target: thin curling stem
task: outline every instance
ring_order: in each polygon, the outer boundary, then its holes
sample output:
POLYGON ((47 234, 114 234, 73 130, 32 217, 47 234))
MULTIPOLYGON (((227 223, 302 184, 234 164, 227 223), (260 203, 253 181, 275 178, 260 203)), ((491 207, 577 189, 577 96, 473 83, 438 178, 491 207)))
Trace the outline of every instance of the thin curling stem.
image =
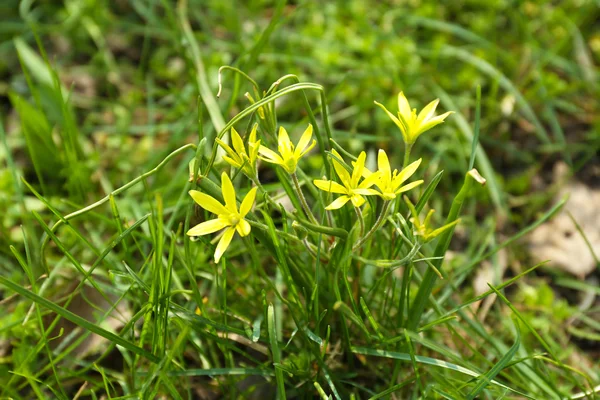
POLYGON ((315 217, 314 216, 308 205, 301 189, 299 181, 297 176, 296 173, 291 174, 291 175, 294 186, 296 190, 296 193, 301 203, 303 209, 305 213, 309 219, 311 223, 316 224, 318 224, 315 217))
POLYGON ((386 220, 386 216, 390 207, 391 201, 385 201, 381 212, 378 218, 372 228, 368 231, 366 235, 359 240, 353 247, 352 250, 354 251, 358 249, 377 231, 386 220))

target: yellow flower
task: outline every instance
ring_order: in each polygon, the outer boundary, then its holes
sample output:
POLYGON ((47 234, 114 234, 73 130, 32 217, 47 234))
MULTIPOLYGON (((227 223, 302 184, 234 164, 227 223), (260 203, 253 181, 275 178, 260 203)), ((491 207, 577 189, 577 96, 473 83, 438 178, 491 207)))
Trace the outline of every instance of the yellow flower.
POLYGON ((216 214, 218 218, 203 222, 190 229, 186 234, 190 236, 197 236, 206 235, 227 228, 223 231, 214 255, 214 260, 218 263, 221 257, 228 247, 236 231, 243 237, 248 235, 251 230, 251 226, 244 218, 251 209, 254 203, 257 187, 253 188, 247 193, 242 202, 238 211, 235 191, 232 183, 227 174, 223 172, 221 178, 221 186, 223 197, 225 201, 225 206, 214 198, 204 193, 192 189, 189 194, 198 205, 209 212, 216 214))
POLYGON ((215 139, 218 144, 224 149, 227 155, 222 158, 228 163, 234 167, 242 170, 246 175, 252 179, 256 177, 256 163, 258 156, 258 151, 260 144, 260 140, 257 141, 257 124, 254 124, 248 139, 248 152, 246 149, 242 139, 238 133, 233 127, 231 130, 231 138, 233 146, 233 149, 219 138, 215 139))
MULTIPOLYGON (((260 119, 265 120, 266 117, 265 114, 263 107, 259 107, 257 111, 260 119)), ((245 92, 245 97, 249 100, 251 104, 254 104, 255 102, 254 98, 253 98, 249 92, 245 92)), ((266 93, 263 93, 263 95, 266 95, 266 93)))
POLYGON ((454 226, 460 222, 460 218, 454 221, 434 230, 430 226, 430 222, 433 215, 435 211, 434 209, 429 210, 423 222, 420 220, 417 212, 414 206, 406 196, 404 199, 406 203, 410 210, 413 217, 409 220, 412 222, 415 229, 415 234, 422 237, 424 242, 428 242, 435 238, 443 232, 449 229, 454 226))
POLYGON ((259 158, 265 161, 279 165, 285 169, 290 174, 294 174, 297 166, 298 160, 308 152, 316 145, 316 141, 314 140, 309 144, 312 137, 313 128, 310 123, 295 147, 290 140, 287 131, 282 127, 280 127, 278 137, 278 150, 279 154, 272 150, 262 145, 259 148, 259 158))
POLYGON ((396 169, 392 173, 387 155, 384 150, 380 149, 378 155, 378 171, 380 175, 377 185, 381 191, 381 197, 386 200, 392 200, 399 194, 414 188, 423 183, 423 180, 415 181, 403 186, 401 185, 413 175, 423 159, 420 159, 410 164, 400 172, 396 169))
POLYGON ((375 104, 382 108, 400 129, 404 140, 406 144, 412 145, 422 133, 443 122, 448 115, 452 113, 452 111, 447 112, 439 116, 434 117, 435 110, 439 102, 439 99, 432 101, 417 115, 417 109, 411 109, 408 101, 402 91, 398 95, 398 118, 390 112, 381 104, 375 101, 375 104))
MULTIPOLYGON (((365 170, 364 166, 366 157, 366 153, 364 151, 359 154, 357 161, 353 165, 352 176, 337 159, 332 158, 334 169, 343 184, 328 180, 314 180, 313 182, 319 189, 333 193, 343 194, 325 208, 328 210, 339 209, 349 201, 356 207, 362 206, 365 202, 364 195, 375 195, 379 192, 369 188, 380 178, 378 173, 370 174, 368 178, 359 183, 360 180, 365 170)), ((343 159, 337 151, 332 150, 333 154, 340 159, 343 159)))

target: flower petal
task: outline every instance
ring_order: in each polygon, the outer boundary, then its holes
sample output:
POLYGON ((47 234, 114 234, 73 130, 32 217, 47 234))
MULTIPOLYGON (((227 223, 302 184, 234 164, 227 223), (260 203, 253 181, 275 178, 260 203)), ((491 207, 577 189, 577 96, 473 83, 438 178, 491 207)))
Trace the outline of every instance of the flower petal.
POLYGON ((339 197, 325 208, 327 210, 331 210, 338 209, 345 205, 350 199, 350 197, 344 195, 339 197))
POLYGON ((313 183, 316 187, 324 191, 330 192, 333 193, 346 194, 348 191, 345 187, 338 183, 333 181, 327 180, 314 180, 313 183))
POLYGON ((382 178, 391 177, 391 170, 389 161, 388 157, 386 153, 383 149, 380 149, 378 153, 378 169, 382 176, 382 178))
POLYGON ((424 182, 423 180, 419 180, 410 183, 406 185, 401 187, 395 191, 395 193, 396 195, 410 190, 420 185, 424 182))
POLYGON ((351 185, 352 187, 356 187, 358 186, 358 182, 360 178, 362 175, 366 158, 366 153, 362 150, 358 157, 356 162, 354 163, 351 181, 351 185))
POLYGON ((311 144, 302 152, 298 158, 302 157, 313 149, 317 143, 316 140, 313 140, 311 144))
POLYGON ((210 234, 225 228, 228 224, 224 221, 218 218, 203 222, 195 226, 188 230, 187 235, 190 236, 200 236, 210 234))
POLYGON ((255 123, 250 133, 248 141, 249 144, 258 142, 257 141, 257 133, 258 123, 255 123))
POLYGON ((286 130, 283 126, 280 126, 278 137, 278 150, 284 160, 291 157, 293 154, 293 145, 289 138, 289 136, 286 130))
POLYGON ((282 165, 284 162, 282 158, 282 157, 272 150, 262 145, 260 145, 259 150, 258 150, 261 157, 260 158, 268 162, 277 164, 282 165))
MULTIPOLYGON (((377 183, 381 176, 382 175, 378 172, 372 173, 369 170, 369 173, 365 178, 358 186, 358 188, 368 188, 377 183)), ((363 176, 365 175, 363 170, 363 176)))
POLYGON ((421 163, 422 159, 419 159, 410 164, 405 168, 395 177, 393 181, 393 185, 394 187, 398 187, 409 178, 413 175, 421 163))
POLYGON ((297 144, 297 145, 294 151, 294 157, 299 158, 302 156, 304 148, 305 149, 306 148, 310 141, 312 137, 313 132, 313 128, 312 124, 309 124, 306 130, 305 130, 297 144))
POLYGON ((380 194, 379 192, 373 189, 363 188, 355 188, 357 189, 353 189, 353 193, 361 195, 376 195, 380 194))
POLYGON ((345 168, 338 160, 343 160, 342 156, 334 149, 332 149, 332 154, 336 157, 331 157, 333 166, 337 174, 342 181, 345 185, 350 185, 351 183, 351 177, 349 173, 345 168))
POLYGON ((403 92, 401 90, 398 95, 398 105, 399 113, 408 119, 410 117, 411 113, 411 109, 408 101, 403 92))
POLYGON ((219 138, 215 138, 215 140, 225 151, 230 157, 235 157, 235 152, 230 146, 220 139, 219 138))
POLYGON ((354 207, 358 207, 362 206, 365 202, 366 201, 362 196, 358 195, 354 195, 351 197, 351 201, 354 207))
POLYGON ((236 230, 241 237, 245 237, 246 236, 250 233, 251 229, 249 222, 242 218, 236 226, 236 230))
POLYGON ((200 192, 196 190, 190 190, 189 193, 190 195, 197 204, 204 209, 214 214, 220 214, 227 213, 227 209, 216 199, 204 193, 200 192))
POLYGON ((378 105, 382 110, 386 112, 388 116, 398 127, 402 132, 402 136, 406 135, 404 124, 393 114, 387 110, 384 105, 375 101, 374 103, 378 105))
POLYGON ((434 114, 438 104, 439 104, 439 99, 436 99, 428 104, 428 105, 424 107, 418 115, 417 119, 417 123, 420 124, 425 122, 429 120, 434 114))
POLYGON ((232 128, 231 131, 231 138, 233 146, 236 152, 239 156, 245 155, 246 154, 246 150, 242 139, 239 134, 235 129, 236 128, 232 128))
POLYGON ((240 168, 243 164, 232 158, 224 155, 223 158, 227 163, 236 168, 240 168))
POLYGON ((214 254, 214 259, 217 264, 221 257, 229 246, 236 230, 234 227, 230 227, 225 231, 218 244, 214 254))
POLYGON ((237 206, 235 190, 231 181, 229 177, 226 172, 223 172, 221 178, 221 188, 223 196, 225 202, 225 206, 229 211, 229 213, 233 212, 237 213, 237 206))
POLYGON ((240 215, 243 219, 246 215, 251 210, 255 200, 257 189, 257 187, 253 187, 246 195, 243 200, 240 206, 240 215))
POLYGON ((426 131, 444 122, 445 118, 449 115, 453 113, 453 111, 449 111, 439 116, 432 118, 428 120, 424 123, 420 125, 416 135, 418 135, 417 136, 426 131))

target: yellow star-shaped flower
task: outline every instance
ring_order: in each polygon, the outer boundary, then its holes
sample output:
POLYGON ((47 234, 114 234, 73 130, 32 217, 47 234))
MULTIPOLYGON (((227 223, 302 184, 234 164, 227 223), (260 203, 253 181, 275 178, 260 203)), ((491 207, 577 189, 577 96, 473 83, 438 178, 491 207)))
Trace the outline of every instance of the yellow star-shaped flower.
POLYGON ((378 164, 379 180, 376 184, 381 191, 381 197, 386 200, 392 200, 399 194, 412 189, 423 183, 423 180, 415 181, 403 186, 401 185, 413 175, 421 163, 422 159, 420 159, 410 164, 399 173, 396 168, 392 173, 388 157, 384 150, 380 149, 378 155, 378 164))
POLYGON ((422 111, 417 115, 417 109, 411 109, 409 103, 402 91, 398 95, 398 117, 389 112, 385 106, 375 101, 375 104, 382 108, 399 128, 402 133, 403 139, 406 144, 412 145, 422 133, 443 122, 448 115, 452 113, 452 110, 434 118, 435 111, 440 99, 434 100, 424 107, 422 111))
MULTIPOLYGON (((357 161, 353 165, 352 176, 336 158, 332 158, 334 168, 342 184, 329 180, 314 180, 313 183, 320 189, 332 193, 343 194, 326 207, 327 210, 339 209, 349 201, 356 207, 362 206, 366 201, 363 196, 380 194, 375 190, 369 188, 379 180, 379 174, 375 173, 371 174, 359 183, 360 180, 363 175, 365 168, 366 153, 364 151, 359 154, 357 161)), ((331 151, 337 158, 342 159, 341 155, 335 150, 331 151)))
POLYGON ((259 148, 259 158, 270 163, 278 164, 290 174, 294 174, 297 167, 298 160, 313 148, 316 144, 316 140, 313 139, 311 144, 313 128, 310 123, 305 131, 296 146, 292 143, 286 130, 282 127, 280 127, 278 137, 278 153, 262 145, 259 148))
POLYGON ((214 254, 214 260, 218 263, 221 257, 229 246, 236 231, 243 237, 248 235, 251 230, 250 224, 244 219, 254 204, 257 188, 253 188, 247 193, 242 202, 238 212, 235 190, 231 181, 227 174, 223 172, 221 178, 221 188, 225 204, 224 205, 213 197, 201 192, 192 189, 189 194, 198 205, 204 209, 212 213, 217 215, 218 218, 203 222, 190 229, 186 234, 190 236, 201 236, 216 232, 224 229, 214 254))
POLYGON ((231 138, 233 146, 233 149, 219 138, 214 139, 224 150, 228 154, 222 158, 228 163, 234 167, 240 169, 249 177, 253 179, 256 177, 256 162, 258 157, 258 153, 260 145, 260 140, 257 140, 257 129, 258 125, 254 124, 248 139, 248 152, 241 137, 233 127, 231 130, 231 138))

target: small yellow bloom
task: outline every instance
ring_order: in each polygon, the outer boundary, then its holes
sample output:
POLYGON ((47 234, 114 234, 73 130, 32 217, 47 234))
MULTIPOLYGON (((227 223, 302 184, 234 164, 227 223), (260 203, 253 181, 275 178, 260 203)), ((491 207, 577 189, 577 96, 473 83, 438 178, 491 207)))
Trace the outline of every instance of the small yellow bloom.
POLYGON ((278 137, 278 150, 279 154, 272 150, 262 145, 259 148, 259 158, 265 161, 279 165, 285 169, 290 174, 294 174, 297 166, 298 160, 313 148, 316 144, 316 140, 312 140, 312 143, 310 143, 312 136, 313 128, 310 123, 305 131, 296 146, 290 141, 287 131, 282 127, 280 127, 278 137))
POLYGON ((222 158, 228 163, 234 167, 240 169, 249 177, 253 179, 256 177, 256 163, 258 156, 258 152, 260 145, 260 140, 257 141, 257 124, 255 124, 250 133, 248 140, 248 151, 247 151, 242 139, 238 133, 233 127, 231 130, 231 138, 233 146, 233 149, 219 138, 215 139, 218 144, 224 149, 227 155, 222 158))
MULTIPOLYGON (((260 107, 259 107, 257 111, 260 119, 265 120, 266 117, 265 112, 262 106, 260 107)), ((249 100, 251 104, 254 104, 255 102, 254 98, 253 98, 249 92, 245 92, 245 97, 249 100)), ((263 95, 266 95, 264 92, 263 95)))
POLYGON ((401 130, 403 138, 406 144, 413 144, 422 133, 443 122, 448 115, 452 113, 452 110, 434 118, 435 111, 440 99, 432 101, 417 115, 417 109, 411 109, 408 101, 402 91, 398 95, 398 118, 390 112, 381 104, 375 101, 375 104, 382 108, 399 128, 401 130))
POLYGON ((415 229, 415 234, 422 237, 424 242, 428 242, 432 240, 443 232, 449 229, 459 223, 461 219, 456 219, 456 220, 441 227, 436 229, 435 230, 431 228, 430 223, 432 217, 435 211, 434 209, 430 209, 422 223, 419 218, 418 214, 414 206, 406 196, 405 201, 410 210, 413 217, 409 220, 412 222, 415 229))
POLYGON ((410 164, 400 172, 396 169, 392 172, 387 155, 384 150, 380 149, 378 155, 378 171, 380 175, 379 180, 376 184, 381 191, 381 197, 386 200, 392 200, 399 194, 412 189, 423 183, 423 180, 415 181, 403 186, 401 185, 411 177, 419 166, 422 160, 422 158, 410 164))
POLYGON ((192 189, 189 194, 198 205, 209 212, 216 214, 218 218, 203 222, 190 229, 186 234, 190 236, 200 236, 209 234, 227 228, 223 231, 214 255, 214 260, 218 263, 221 257, 228 247, 236 231, 243 237, 248 235, 251 230, 250 224, 244 219, 254 204, 257 188, 253 188, 247 193, 242 202, 238 211, 235 191, 232 183, 227 174, 223 172, 221 178, 221 187, 225 205, 214 198, 204 193, 192 189))
MULTIPOLYGON (((332 158, 334 169, 343 184, 328 180, 314 180, 313 182, 319 189, 333 193, 343 194, 325 208, 328 210, 339 209, 349 201, 356 207, 362 206, 365 202, 364 195, 376 195, 380 193, 369 188, 376 183, 379 178, 379 174, 375 173, 371 174, 366 178, 359 182, 365 170, 364 166, 366 157, 366 153, 364 151, 359 154, 357 161, 353 165, 352 176, 337 159, 332 158)), ((340 159, 343 159, 337 151, 332 150, 333 154, 340 159)))

